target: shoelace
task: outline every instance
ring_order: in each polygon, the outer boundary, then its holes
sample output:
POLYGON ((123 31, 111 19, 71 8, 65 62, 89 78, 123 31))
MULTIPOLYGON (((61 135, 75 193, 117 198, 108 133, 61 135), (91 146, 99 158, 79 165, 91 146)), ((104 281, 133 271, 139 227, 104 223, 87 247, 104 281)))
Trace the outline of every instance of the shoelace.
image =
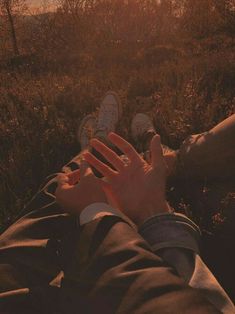
POLYGON ((114 109, 114 105, 112 104, 108 105, 104 105, 108 107, 105 109, 101 110, 102 114, 101 116, 100 114, 98 121, 97 130, 101 130, 110 131, 114 130, 116 123, 117 123, 118 113, 115 107, 115 111, 114 109))

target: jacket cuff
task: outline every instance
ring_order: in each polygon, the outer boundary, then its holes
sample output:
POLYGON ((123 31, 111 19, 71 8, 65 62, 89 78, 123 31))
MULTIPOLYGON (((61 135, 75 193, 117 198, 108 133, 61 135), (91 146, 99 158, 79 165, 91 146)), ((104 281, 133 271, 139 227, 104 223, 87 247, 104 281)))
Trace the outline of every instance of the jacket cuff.
POLYGON ((201 234, 199 227, 197 225, 184 215, 176 213, 164 213, 150 218, 139 228, 139 232, 144 239, 149 243, 153 251, 156 251, 165 248, 181 248, 188 249, 194 252, 199 254, 199 242, 201 234))
POLYGON ((84 225, 94 220, 96 220, 102 218, 106 216, 115 216, 119 217, 126 222, 132 227, 136 230, 137 228, 135 224, 123 213, 119 210, 114 208, 108 204, 104 203, 94 203, 92 204, 91 204, 85 208, 83 210, 80 215, 79 220, 79 222, 80 226, 84 225))

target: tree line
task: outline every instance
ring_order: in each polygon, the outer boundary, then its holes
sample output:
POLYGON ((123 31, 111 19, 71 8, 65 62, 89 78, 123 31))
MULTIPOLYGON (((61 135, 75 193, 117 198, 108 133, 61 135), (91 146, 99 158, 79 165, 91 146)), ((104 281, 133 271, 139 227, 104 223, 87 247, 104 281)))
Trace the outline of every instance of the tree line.
POLYGON ((47 6, 40 8, 35 12, 31 12, 25 0, 0 0, 0 59, 9 56, 16 56, 33 54, 49 56, 51 58, 62 58, 67 55, 71 55, 90 50, 99 51, 108 46, 121 44, 131 47, 142 44, 148 45, 157 44, 163 44, 182 39, 202 39, 219 33, 231 35, 235 34, 235 0, 106 0, 55 0, 53 12, 47 12, 47 6))

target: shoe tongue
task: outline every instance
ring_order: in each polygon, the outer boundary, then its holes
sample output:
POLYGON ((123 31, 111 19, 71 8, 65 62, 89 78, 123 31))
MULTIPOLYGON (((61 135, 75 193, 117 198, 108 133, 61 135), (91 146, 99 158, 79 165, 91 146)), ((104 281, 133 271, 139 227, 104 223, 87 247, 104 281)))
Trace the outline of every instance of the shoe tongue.
POLYGON ((108 132, 114 131, 114 128, 117 122, 116 120, 116 116, 113 112, 113 110, 105 110, 105 112, 99 117, 98 122, 97 129, 106 130, 108 132))

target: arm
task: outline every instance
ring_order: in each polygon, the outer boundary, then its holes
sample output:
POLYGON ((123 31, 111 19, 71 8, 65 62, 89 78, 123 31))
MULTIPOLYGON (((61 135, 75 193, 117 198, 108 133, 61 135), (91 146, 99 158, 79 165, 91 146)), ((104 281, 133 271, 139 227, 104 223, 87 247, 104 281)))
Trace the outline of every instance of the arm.
POLYGON ((141 226, 140 231, 142 235, 150 244, 153 250, 159 254, 172 266, 177 270, 178 274, 184 278, 185 282, 199 289, 206 291, 206 296, 215 304, 218 309, 234 309, 230 300, 213 276, 202 262, 198 254, 198 250, 196 226, 185 217, 180 219, 176 216, 171 214, 165 196, 165 185, 167 169, 163 156, 159 136, 155 136, 151 143, 151 165, 147 164, 137 153, 131 145, 115 134, 110 134, 109 138, 120 150, 124 152, 129 159, 129 164, 126 166, 120 164, 120 159, 103 144, 96 140, 92 140, 92 145, 108 160, 109 160, 117 171, 114 171, 96 159, 90 153, 86 154, 85 158, 104 175, 105 179, 104 189, 114 198, 118 207, 131 218, 134 220, 137 225, 141 226), (203 274, 204 285, 200 285, 198 277, 203 274))
POLYGON ((218 313, 211 304, 203 298, 203 295, 188 286, 184 282, 173 269, 164 263, 162 259, 154 254, 149 246, 137 232, 132 222, 126 219, 118 210, 114 210, 102 201, 102 192, 97 198, 98 203, 94 204, 89 201, 91 195, 95 195, 98 190, 95 186, 97 179, 93 177, 88 168, 86 173, 81 175, 81 181, 79 186, 70 185, 66 180, 62 181, 57 191, 57 195, 63 207, 74 213, 80 214, 80 220, 82 227, 69 243, 73 245, 71 254, 67 254, 68 250, 63 250, 65 263, 63 268, 64 276, 57 304, 59 309, 59 313, 76 313, 78 308, 82 307, 86 313, 95 313, 98 309, 106 313, 161 313, 174 312, 176 308, 179 314, 184 312, 197 313, 218 313), (79 189, 84 190, 87 182, 90 194, 87 193, 85 199, 78 202, 77 197, 79 189), (89 205, 81 212, 81 203, 89 205))
POLYGON ((235 131, 235 113, 207 132, 200 134, 189 136, 182 144, 179 150, 176 165, 176 171, 175 176, 179 178, 190 177, 200 178, 207 177, 218 179, 229 178, 233 178, 235 175, 235 166, 234 162, 235 154, 235 147, 234 143, 235 131))
POLYGON ((178 214, 166 214, 156 216, 148 220, 140 227, 139 232, 151 246, 154 252, 175 269, 188 285, 203 292, 204 296, 223 313, 231 313, 235 312, 235 309, 233 304, 223 289, 199 256, 199 251, 200 229, 189 219, 186 216, 178 214))
POLYGON ((161 258, 153 253, 148 245, 126 221, 119 217, 115 216, 107 216, 100 219, 96 219, 84 225, 79 238, 74 245, 74 257, 68 264, 64 272, 64 279, 62 287, 63 291, 63 303, 68 313, 76 313, 78 306, 83 306, 84 312, 93 313, 97 312, 97 309, 105 313, 218 313, 209 302, 205 300, 202 294, 186 285, 179 277, 174 270, 167 265, 161 258))

